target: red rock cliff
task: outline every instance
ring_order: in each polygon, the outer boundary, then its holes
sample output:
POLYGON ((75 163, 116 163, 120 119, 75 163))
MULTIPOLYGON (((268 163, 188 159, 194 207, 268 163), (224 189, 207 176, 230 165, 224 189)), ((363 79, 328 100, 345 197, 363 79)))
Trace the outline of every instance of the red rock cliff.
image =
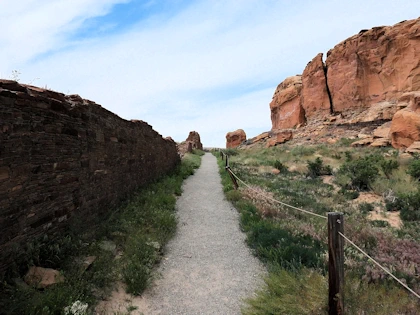
POLYGON ((398 112, 409 105, 406 96, 420 90, 420 19, 404 21, 392 26, 375 27, 369 30, 364 30, 340 43, 328 52, 325 64, 322 59, 322 54, 318 54, 306 67, 302 76, 296 76, 285 79, 277 88, 270 104, 272 124, 272 130, 293 128, 305 122, 310 124, 325 118, 330 114, 342 113, 340 123, 353 124, 358 122, 389 121, 398 113, 393 126, 393 139, 392 143, 394 147, 405 147, 414 141, 420 140, 420 131, 405 130, 405 124, 401 122, 409 114, 411 121, 419 115, 418 111, 408 108, 402 112, 398 112))

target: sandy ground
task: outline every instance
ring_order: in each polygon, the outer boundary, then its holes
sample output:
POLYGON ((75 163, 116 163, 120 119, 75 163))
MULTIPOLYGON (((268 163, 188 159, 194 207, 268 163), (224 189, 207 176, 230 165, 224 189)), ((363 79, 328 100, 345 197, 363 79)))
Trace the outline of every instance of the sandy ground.
POLYGON ((160 275, 151 288, 147 290, 141 297, 134 297, 126 294, 122 285, 114 292, 109 300, 102 303, 98 307, 98 314, 127 313, 127 307, 137 308, 130 314, 160 314, 164 315, 181 314, 193 315, 198 314, 239 314, 244 299, 252 296, 262 281, 265 271, 262 265, 251 253, 245 242, 245 235, 240 231, 237 211, 225 200, 220 180, 216 158, 210 154, 206 154, 202 160, 202 164, 195 174, 186 180, 183 187, 184 192, 177 202, 177 207, 179 222, 177 234, 167 247, 165 256, 162 261, 158 271, 160 275))

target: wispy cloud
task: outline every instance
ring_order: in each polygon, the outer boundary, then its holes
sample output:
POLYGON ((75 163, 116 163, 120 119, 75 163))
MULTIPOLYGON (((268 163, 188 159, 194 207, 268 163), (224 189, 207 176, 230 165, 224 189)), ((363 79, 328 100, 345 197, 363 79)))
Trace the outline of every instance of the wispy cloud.
POLYGON ((4 31, 0 34, 0 70, 4 78, 15 69, 21 71, 23 82, 39 77, 34 83, 68 93, 76 93, 95 101, 124 118, 136 118, 148 121, 160 134, 173 136, 178 141, 185 139, 189 130, 198 130, 206 146, 224 146, 224 133, 242 127, 252 137, 254 132, 269 130, 271 126, 268 104, 277 84, 287 76, 302 72, 307 62, 319 52, 325 52, 339 42, 365 28, 396 23, 404 19, 416 18, 413 12, 420 12, 420 3, 416 1, 397 1, 385 0, 378 6, 377 2, 356 0, 349 2, 331 0, 315 1, 266 0, 220 1, 120 1, 114 0, 28 1, 12 3, 0 2, 0 26, 4 31))

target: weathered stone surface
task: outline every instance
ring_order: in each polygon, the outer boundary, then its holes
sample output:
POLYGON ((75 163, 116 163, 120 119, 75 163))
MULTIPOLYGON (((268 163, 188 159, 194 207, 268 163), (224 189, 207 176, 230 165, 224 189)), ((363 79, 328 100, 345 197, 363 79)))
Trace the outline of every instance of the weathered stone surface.
POLYGON ((391 122, 386 122, 386 123, 375 129, 373 133, 374 138, 385 138, 389 139, 390 135, 390 132, 391 122))
POLYGON ((239 129, 237 130, 232 132, 228 132, 226 135, 226 148, 234 148, 238 146, 243 142, 246 141, 246 134, 243 129, 239 129))
POLYGON ((393 147, 398 148, 406 148, 410 146, 414 141, 420 141, 420 114, 408 107, 397 112, 394 116, 392 120, 390 131, 391 142, 393 147))
POLYGON ((377 139, 373 139, 373 142, 369 145, 372 147, 386 147, 390 145, 390 139, 388 138, 375 138, 377 139))
POLYGON ((195 131, 191 131, 189 134, 189 135, 186 140, 186 142, 191 142, 192 144, 192 148, 195 149, 203 150, 203 145, 202 145, 199 133, 195 131))
POLYGON ((331 108, 330 99, 328 94, 326 78, 326 71, 322 58, 323 54, 321 52, 307 65, 302 75, 302 101, 301 103, 307 120, 314 116, 325 116, 330 114, 331 108))
POLYGON ((24 277, 24 281, 29 285, 34 286, 38 288, 45 288, 54 284, 59 283, 64 281, 64 277, 60 273, 59 271, 53 269, 40 267, 32 266, 24 277))
POLYGON ((299 75, 287 78, 283 82, 279 84, 275 92, 270 105, 272 125, 272 129, 284 129, 293 128, 305 122, 305 114, 301 104, 302 77, 299 75))
POLYGON ((364 138, 360 140, 356 141, 351 144, 351 146, 355 147, 362 146, 370 145, 374 140, 373 141, 373 137, 368 137, 364 138))
POLYGON ((163 138, 147 124, 141 121, 126 121, 91 101, 85 100, 77 95, 68 95, 25 85, 21 85, 14 81, 0 80, 0 257, 0 274, 12 258, 10 252, 13 247, 48 232, 54 232, 66 226, 68 219, 74 216, 82 216, 87 221, 115 206, 130 193, 173 169, 180 162, 174 142, 163 138))
POLYGON ((268 140, 266 144, 267 149, 268 148, 274 146, 278 145, 276 144, 281 144, 286 142, 292 139, 293 137, 293 132, 289 130, 285 130, 281 131, 277 131, 277 133, 273 135, 273 137, 268 140))
POLYGON ((327 69, 328 85, 331 93, 334 112, 340 112, 359 107, 367 107, 383 101, 395 101, 405 92, 420 90, 420 19, 400 22, 394 26, 382 27, 375 27, 369 30, 364 30, 340 43, 328 52, 326 61, 327 69))
POLYGON ((414 141, 406 150, 407 153, 420 153, 420 141, 414 141))
POLYGON ((270 133, 269 132, 265 132, 261 134, 254 138, 253 141, 254 143, 257 142, 267 139, 270 135, 270 133))

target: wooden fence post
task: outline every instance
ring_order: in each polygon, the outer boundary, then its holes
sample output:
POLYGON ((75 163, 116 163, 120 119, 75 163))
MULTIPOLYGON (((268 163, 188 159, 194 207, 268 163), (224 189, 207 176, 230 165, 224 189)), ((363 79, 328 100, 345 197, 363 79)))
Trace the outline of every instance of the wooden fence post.
POLYGON ((225 162, 225 168, 228 168, 229 166, 228 159, 228 155, 225 155, 225 160, 226 164, 225 162))
POLYGON ((224 160, 224 156, 223 151, 220 151, 220 155, 222 159, 223 160, 224 160))
POLYGON ((328 269, 329 277, 329 315, 344 315, 344 239, 339 234, 339 232, 344 233, 343 213, 331 212, 328 215, 328 241, 329 263, 328 269))

